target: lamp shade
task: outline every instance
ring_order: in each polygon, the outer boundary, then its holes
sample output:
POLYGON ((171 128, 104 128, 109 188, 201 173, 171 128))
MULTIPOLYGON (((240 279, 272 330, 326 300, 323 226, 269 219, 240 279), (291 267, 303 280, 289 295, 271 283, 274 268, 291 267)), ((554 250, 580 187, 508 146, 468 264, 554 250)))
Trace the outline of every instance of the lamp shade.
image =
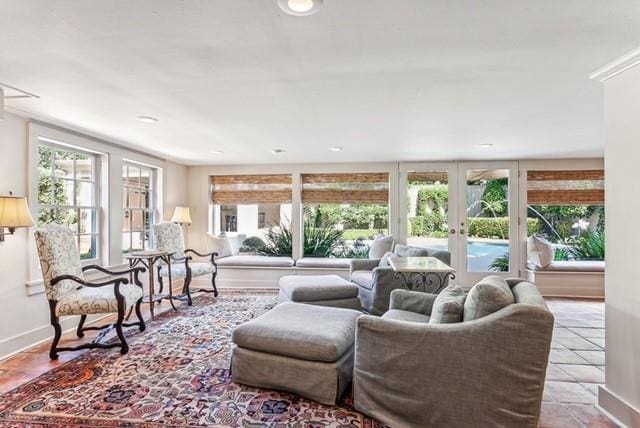
POLYGON ((25 197, 5 196, 0 196, 0 227, 14 228, 21 227, 30 227, 34 225, 34 223, 25 197))
POLYGON ((188 207, 177 206, 174 211, 171 221, 176 223, 185 224, 191 224, 192 222, 190 215, 190 211, 188 207))

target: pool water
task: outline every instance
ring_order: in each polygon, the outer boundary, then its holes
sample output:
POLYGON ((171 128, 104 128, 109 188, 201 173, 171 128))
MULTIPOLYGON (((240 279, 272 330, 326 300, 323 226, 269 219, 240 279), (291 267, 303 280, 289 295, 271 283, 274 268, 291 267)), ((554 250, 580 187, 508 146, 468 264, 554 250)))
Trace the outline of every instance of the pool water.
MULTIPOLYGON (((503 256, 508 253, 508 243, 497 241, 468 241, 468 272, 490 272, 489 268, 492 262, 496 259, 503 256)), ((427 243, 422 239, 410 238, 412 242, 408 243, 411 245, 434 248, 442 250, 446 250, 448 246, 446 239, 429 239, 427 243)))

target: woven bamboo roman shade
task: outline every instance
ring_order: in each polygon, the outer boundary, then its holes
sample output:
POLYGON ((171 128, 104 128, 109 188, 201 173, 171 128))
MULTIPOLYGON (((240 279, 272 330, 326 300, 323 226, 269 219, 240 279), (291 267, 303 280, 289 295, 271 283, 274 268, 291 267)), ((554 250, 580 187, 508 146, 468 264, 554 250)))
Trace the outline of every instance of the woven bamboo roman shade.
POLYGON ((211 176, 212 198, 212 203, 220 205, 264 204, 269 203, 291 203, 292 199, 292 179, 291 175, 281 174, 275 175, 238 175, 216 176, 211 176))
POLYGON ((527 171, 527 204, 566 205, 604 205, 604 170, 558 170, 556 171, 527 171))
POLYGON ((322 203, 349 204, 388 204, 389 196, 389 173, 329 173, 325 174, 303 174, 302 179, 302 202, 315 204, 322 203))

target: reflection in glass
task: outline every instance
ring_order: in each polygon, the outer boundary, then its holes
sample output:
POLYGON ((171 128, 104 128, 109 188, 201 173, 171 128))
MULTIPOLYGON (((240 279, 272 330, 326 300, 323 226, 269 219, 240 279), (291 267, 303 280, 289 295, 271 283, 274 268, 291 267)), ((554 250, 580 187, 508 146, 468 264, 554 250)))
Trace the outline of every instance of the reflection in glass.
POLYGON ((449 188, 448 184, 449 180, 447 171, 432 171, 430 172, 409 172, 408 179, 407 197, 408 202, 407 227, 408 234, 407 243, 412 246, 427 247, 448 250, 449 220, 448 206, 449 188))

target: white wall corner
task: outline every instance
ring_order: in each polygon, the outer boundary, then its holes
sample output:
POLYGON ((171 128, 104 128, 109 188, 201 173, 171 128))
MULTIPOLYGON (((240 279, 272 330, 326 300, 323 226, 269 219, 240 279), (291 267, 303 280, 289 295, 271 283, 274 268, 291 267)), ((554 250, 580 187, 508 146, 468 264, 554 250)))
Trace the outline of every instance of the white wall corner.
POLYGON ((632 51, 614 60, 595 71, 589 75, 589 79, 597 80, 601 82, 604 82, 640 64, 640 46, 632 51))

